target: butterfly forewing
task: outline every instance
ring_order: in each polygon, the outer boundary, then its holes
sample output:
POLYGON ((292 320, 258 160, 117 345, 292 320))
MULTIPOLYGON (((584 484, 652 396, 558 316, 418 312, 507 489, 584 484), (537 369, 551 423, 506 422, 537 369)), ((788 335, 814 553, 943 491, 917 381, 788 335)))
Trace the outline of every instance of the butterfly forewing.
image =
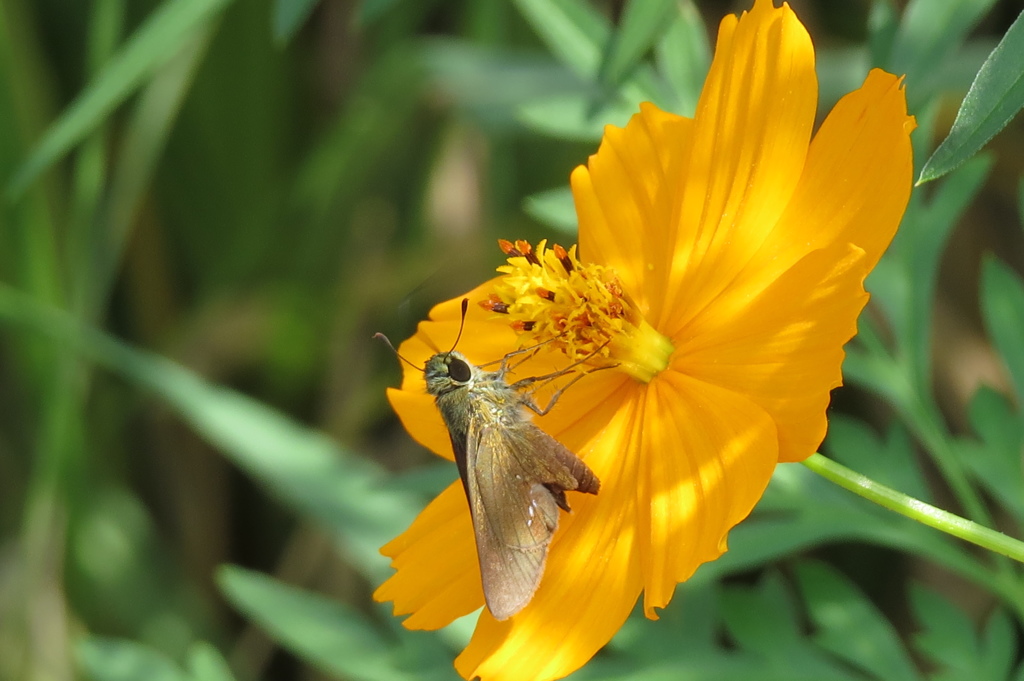
POLYGON ((568 510, 564 495, 566 489, 597 494, 599 482, 585 464, 562 445, 527 420, 509 426, 471 424, 467 439, 467 492, 474 525, 485 598, 492 615, 499 620, 504 620, 518 612, 532 599, 543 573, 548 548, 558 524, 559 506, 568 510))

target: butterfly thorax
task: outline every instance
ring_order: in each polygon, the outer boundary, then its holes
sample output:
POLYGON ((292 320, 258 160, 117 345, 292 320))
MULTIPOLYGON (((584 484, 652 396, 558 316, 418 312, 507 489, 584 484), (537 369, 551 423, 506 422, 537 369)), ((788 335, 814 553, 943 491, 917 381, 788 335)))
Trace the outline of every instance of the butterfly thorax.
POLYGON ((465 435, 471 420, 492 425, 509 427, 524 420, 522 396, 506 382, 504 371, 485 372, 472 364, 458 351, 434 354, 426 363, 424 373, 428 393, 434 397, 445 423, 453 437, 461 437, 465 435))

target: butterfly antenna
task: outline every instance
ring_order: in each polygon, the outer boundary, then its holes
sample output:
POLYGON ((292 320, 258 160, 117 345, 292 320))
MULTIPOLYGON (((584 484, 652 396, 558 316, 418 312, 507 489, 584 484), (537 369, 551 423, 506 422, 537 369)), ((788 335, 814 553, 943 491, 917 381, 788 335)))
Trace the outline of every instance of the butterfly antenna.
POLYGON ((399 359, 415 369, 423 373, 424 369, 415 364, 401 355, 387 337, 382 333, 378 332, 373 335, 373 338, 383 341, 395 354, 399 359))
POLYGON ((464 329, 465 321, 468 309, 468 305, 469 301, 468 298, 463 298, 461 305, 461 318, 459 331, 455 341, 448 353, 454 351, 458 344, 464 329))

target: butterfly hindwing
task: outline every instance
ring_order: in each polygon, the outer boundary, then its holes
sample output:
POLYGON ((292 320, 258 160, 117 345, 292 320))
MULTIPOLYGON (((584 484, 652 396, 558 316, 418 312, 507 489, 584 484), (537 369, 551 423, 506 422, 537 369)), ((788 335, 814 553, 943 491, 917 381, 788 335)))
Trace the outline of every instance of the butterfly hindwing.
POLYGON ((464 481, 474 526, 484 592, 488 607, 495 619, 504 620, 518 612, 530 601, 538 586, 544 569, 548 548, 558 524, 559 507, 569 510, 564 493, 567 489, 596 494, 599 486, 597 479, 581 460, 531 422, 525 420, 514 424, 483 425, 478 421, 470 426, 466 441, 464 481))

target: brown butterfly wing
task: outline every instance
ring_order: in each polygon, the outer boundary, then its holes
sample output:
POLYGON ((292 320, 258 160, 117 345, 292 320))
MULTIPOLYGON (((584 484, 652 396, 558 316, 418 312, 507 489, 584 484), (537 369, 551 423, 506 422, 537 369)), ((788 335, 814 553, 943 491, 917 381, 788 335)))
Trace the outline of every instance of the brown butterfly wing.
POLYGON ((564 494, 564 490, 576 490, 596 494, 599 487, 598 479, 582 461, 554 439, 528 421, 515 424, 471 426, 467 441, 467 490, 476 539, 485 599, 492 614, 497 620, 504 620, 518 612, 532 599, 543 573, 548 547, 558 524, 559 506, 569 511, 564 494))

